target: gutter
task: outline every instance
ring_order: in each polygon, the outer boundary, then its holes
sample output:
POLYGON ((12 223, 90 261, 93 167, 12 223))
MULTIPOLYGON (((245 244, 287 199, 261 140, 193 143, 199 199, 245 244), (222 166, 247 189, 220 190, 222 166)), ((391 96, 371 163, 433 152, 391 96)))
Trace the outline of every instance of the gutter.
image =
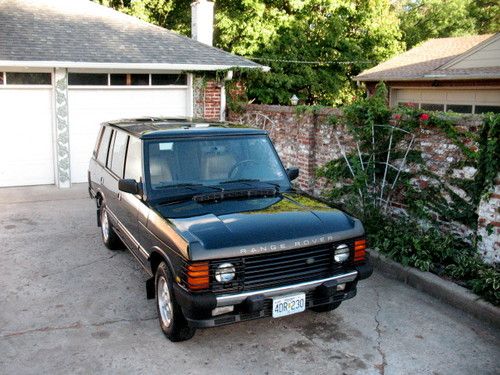
POLYGON ((239 68, 260 69, 266 73, 271 69, 267 66, 257 65, 258 66, 240 65, 193 64, 152 63, 110 63, 88 62, 58 61, 22 61, 0 60, 0 66, 7 67, 36 68, 64 68, 87 69, 112 69, 135 70, 149 71, 154 70, 194 71, 208 71, 227 70, 233 68, 239 68))

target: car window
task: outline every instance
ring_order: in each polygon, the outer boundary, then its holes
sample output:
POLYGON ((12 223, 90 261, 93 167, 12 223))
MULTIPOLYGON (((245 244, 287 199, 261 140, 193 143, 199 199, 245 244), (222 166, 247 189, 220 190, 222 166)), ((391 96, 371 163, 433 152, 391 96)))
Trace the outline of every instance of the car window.
POLYGON ((141 152, 141 141, 134 137, 130 137, 127 153, 125 169, 125 178, 134 179, 137 181, 141 180, 142 173, 141 152))
POLYGON ((125 133, 117 130, 116 134, 113 147, 112 159, 111 160, 110 169, 121 178, 123 177, 124 169, 125 153, 128 139, 128 135, 125 133))
POLYGON ((104 127, 104 131, 98 150, 97 156, 97 160, 104 165, 106 165, 106 160, 108 152, 108 150, 110 142, 111 130, 109 127, 104 127))

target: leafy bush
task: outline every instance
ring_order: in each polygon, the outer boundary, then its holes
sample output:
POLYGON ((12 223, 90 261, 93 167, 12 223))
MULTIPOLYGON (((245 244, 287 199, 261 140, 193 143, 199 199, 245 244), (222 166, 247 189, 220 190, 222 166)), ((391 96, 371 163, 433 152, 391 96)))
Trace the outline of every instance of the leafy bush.
MULTIPOLYGON (((499 138, 500 115, 489 114, 485 116, 482 130, 479 135, 457 130, 455 124, 457 115, 439 112, 427 112, 411 107, 401 107, 391 110, 387 104, 385 88, 381 83, 373 96, 358 99, 344 109, 344 123, 358 146, 341 158, 331 161, 318 171, 318 176, 327 178, 334 187, 323 192, 325 197, 340 205, 364 222, 371 246, 400 263, 452 279, 459 284, 471 289, 477 294, 496 305, 500 305, 500 275, 498 267, 486 265, 479 257, 475 248, 477 237, 476 233, 469 238, 460 238, 443 230, 442 222, 457 222, 465 225, 473 231, 477 229, 477 210, 481 197, 491 186, 500 166, 499 138), (385 167, 385 162, 403 158, 400 145, 407 141, 407 134, 430 125, 438 129, 462 151, 463 157, 460 167, 471 166, 478 169, 473 181, 463 181, 450 176, 440 177, 428 169, 419 150, 410 150, 407 154, 407 162, 413 164, 411 169, 401 171, 390 193, 383 187, 394 182, 396 173, 385 167), (404 216, 390 209, 389 199, 393 205, 404 207, 404 216), (413 182, 423 177, 432 182, 423 188, 413 182), (465 197, 459 195, 451 188, 451 184, 465 192, 465 197), (470 139, 476 142, 477 150, 470 147, 470 139)), ((338 118, 332 126, 338 126, 338 118)), ((448 173, 459 165, 454 165, 448 173)))
POLYGON ((500 306, 500 273, 497 267, 487 265, 478 257, 473 248, 459 238, 449 234, 443 233, 436 227, 423 227, 417 222, 408 218, 390 218, 375 214, 365 224, 369 239, 370 246, 405 266, 415 267, 423 271, 429 271, 441 276, 448 277, 461 285, 473 290, 477 294, 495 305, 500 306))

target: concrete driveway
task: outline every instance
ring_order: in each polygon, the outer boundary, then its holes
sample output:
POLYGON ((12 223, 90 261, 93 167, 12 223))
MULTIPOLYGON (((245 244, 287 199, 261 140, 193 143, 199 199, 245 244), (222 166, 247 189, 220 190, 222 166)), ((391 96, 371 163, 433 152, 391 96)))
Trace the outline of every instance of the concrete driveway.
POLYGON ((110 252, 102 244, 96 224, 94 203, 87 197, 84 184, 68 190, 58 190, 53 187, 9 188, 0 191, 0 374, 48 373, 53 374, 84 373, 100 373, 253 374, 500 374, 500 333, 429 296, 400 283, 376 274, 360 286, 358 296, 331 313, 321 314, 309 312, 281 319, 266 319, 207 330, 199 330, 193 340, 174 344, 165 339, 158 326, 154 301, 146 300, 145 285, 146 275, 127 251, 110 252))

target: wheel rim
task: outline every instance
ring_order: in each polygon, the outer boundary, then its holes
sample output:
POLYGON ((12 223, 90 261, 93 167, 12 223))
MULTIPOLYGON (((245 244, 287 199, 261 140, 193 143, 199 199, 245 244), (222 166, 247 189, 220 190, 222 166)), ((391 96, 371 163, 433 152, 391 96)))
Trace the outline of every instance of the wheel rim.
POLYGON ((103 209, 102 208, 101 223, 101 228, 103 237, 106 242, 108 241, 109 237, 109 222, 107 214, 105 210, 103 209))
POLYGON ((169 290, 168 285, 166 279, 162 276, 160 276, 158 283, 157 297, 159 310, 161 319, 163 323, 166 327, 169 327, 172 321, 173 314, 172 311, 172 304, 169 290))

